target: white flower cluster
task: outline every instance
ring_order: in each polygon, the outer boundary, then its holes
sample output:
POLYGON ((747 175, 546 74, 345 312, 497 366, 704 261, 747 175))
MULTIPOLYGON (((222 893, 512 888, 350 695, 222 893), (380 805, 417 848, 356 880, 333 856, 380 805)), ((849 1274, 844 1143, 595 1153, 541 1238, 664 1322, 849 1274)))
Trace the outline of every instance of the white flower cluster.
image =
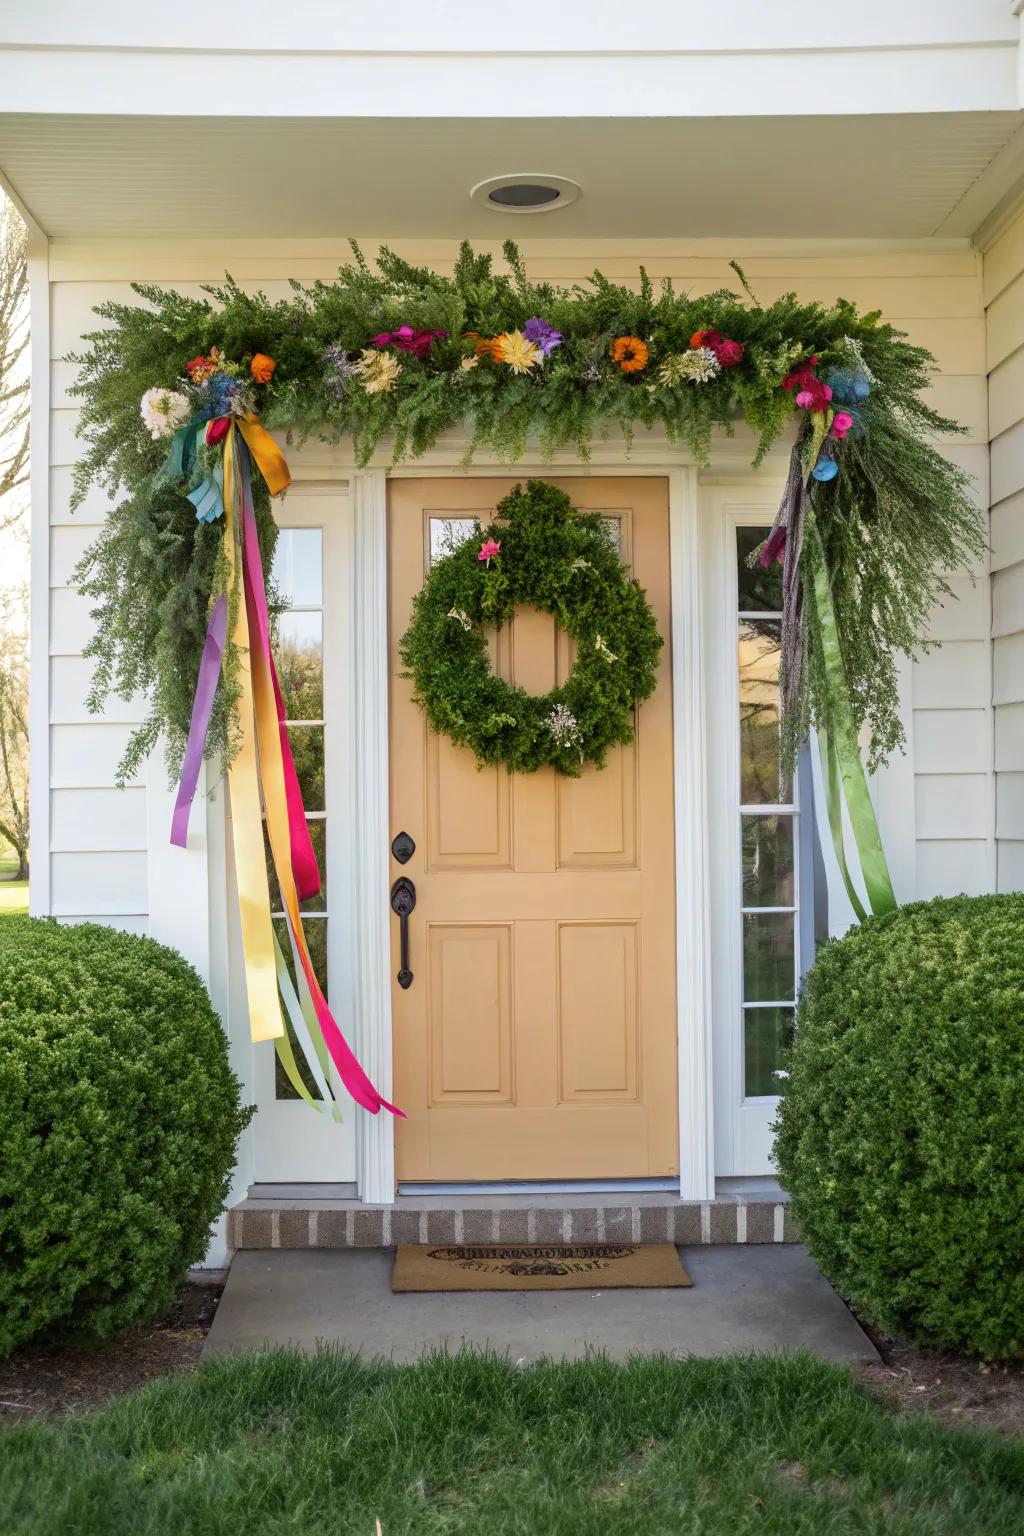
POLYGON ((559 747, 579 747, 582 742, 582 735, 576 718, 564 704, 559 703, 553 706, 544 723, 559 747))
POLYGON ((608 663, 612 663, 618 660, 617 654, 612 651, 602 636, 598 634, 595 641, 595 648, 599 654, 601 654, 608 663))
POLYGON ((144 393, 140 402, 140 412, 145 425, 154 441, 171 436, 176 430, 187 422, 192 412, 192 406, 188 398, 179 392, 163 388, 151 388, 144 393))
POLYGON ((684 352, 672 354, 665 358, 658 371, 660 383, 670 387, 682 382, 707 383, 720 373, 720 365, 715 354, 710 348, 701 346, 684 352))
POLYGON ((459 623, 464 630, 468 632, 472 629, 472 622, 464 610, 453 606, 447 613, 447 617, 459 623))

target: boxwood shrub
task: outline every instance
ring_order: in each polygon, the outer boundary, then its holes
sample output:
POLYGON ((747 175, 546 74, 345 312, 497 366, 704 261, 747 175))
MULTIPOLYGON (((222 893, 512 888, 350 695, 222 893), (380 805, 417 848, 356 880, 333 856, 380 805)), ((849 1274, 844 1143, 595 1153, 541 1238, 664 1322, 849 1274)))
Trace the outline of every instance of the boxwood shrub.
POLYGON ((1024 893, 918 903, 869 921, 823 948, 808 975, 782 1095, 775 1146, 778 1170, 803 1237, 824 1273, 864 1318, 891 1334, 926 1346, 960 1348, 991 1358, 1024 1354, 1024 893))
POLYGON ((41 1334, 96 1340, 166 1313, 188 1266, 203 1257, 212 1223, 223 1205, 239 1133, 252 1113, 239 1107, 239 1085, 230 1070, 224 1033, 199 977, 179 955, 153 941, 97 925, 61 926, 51 921, 12 916, 0 919, 0 1355, 41 1334))

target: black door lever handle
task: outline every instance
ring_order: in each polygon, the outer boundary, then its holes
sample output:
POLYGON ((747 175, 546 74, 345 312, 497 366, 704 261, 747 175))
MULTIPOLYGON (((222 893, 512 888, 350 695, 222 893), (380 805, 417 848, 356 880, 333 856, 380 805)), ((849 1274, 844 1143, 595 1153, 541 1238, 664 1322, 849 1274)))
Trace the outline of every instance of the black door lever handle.
POLYGON ((395 880, 390 893, 390 906, 400 919, 400 968, 397 975, 398 984, 403 990, 409 988, 413 980, 413 975, 409 967, 408 919, 416 903, 416 892, 414 884, 408 877, 401 876, 395 880))

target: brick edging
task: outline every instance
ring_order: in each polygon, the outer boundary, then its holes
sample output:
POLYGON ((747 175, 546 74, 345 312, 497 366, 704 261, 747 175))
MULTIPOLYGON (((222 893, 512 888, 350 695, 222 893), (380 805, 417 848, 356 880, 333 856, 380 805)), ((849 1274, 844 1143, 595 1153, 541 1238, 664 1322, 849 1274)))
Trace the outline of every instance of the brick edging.
POLYGON ((708 1201, 605 1205, 533 1205, 529 1204, 451 1207, 408 1205, 400 1199, 393 1206, 368 1206, 352 1201, 308 1201, 244 1199, 228 1212, 228 1245, 235 1249, 288 1249, 387 1248, 399 1243, 586 1242, 672 1242, 682 1245, 795 1242, 799 1239, 786 1202, 708 1201))

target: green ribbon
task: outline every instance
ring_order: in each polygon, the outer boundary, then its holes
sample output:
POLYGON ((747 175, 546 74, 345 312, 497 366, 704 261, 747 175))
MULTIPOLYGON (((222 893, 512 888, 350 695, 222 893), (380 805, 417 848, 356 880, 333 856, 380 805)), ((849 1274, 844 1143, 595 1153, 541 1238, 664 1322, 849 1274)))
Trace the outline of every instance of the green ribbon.
POLYGON ((829 688, 829 722, 818 728, 828 819, 839 868, 852 906, 861 922, 867 915, 851 878, 845 851, 840 790, 844 793, 851 827, 858 853, 870 910, 876 915, 896 909, 897 904, 870 795, 859 746, 824 553, 813 515, 808 513, 806 529, 813 550, 814 578, 808 595, 815 610, 829 688))
POLYGON ((314 1098, 299 1068, 289 1031, 275 1038, 275 1049, 289 1082, 304 1101, 319 1113, 324 1101, 330 1103, 333 1119, 340 1124, 341 1114, 337 1101, 331 1096, 327 1081, 328 1063, 326 1046, 323 1042, 311 998, 299 1000, 276 933, 273 937, 275 962, 282 1001, 311 1073, 318 1083, 320 1098, 314 1098), (310 1044, 321 1071, 310 1059, 310 1044))

